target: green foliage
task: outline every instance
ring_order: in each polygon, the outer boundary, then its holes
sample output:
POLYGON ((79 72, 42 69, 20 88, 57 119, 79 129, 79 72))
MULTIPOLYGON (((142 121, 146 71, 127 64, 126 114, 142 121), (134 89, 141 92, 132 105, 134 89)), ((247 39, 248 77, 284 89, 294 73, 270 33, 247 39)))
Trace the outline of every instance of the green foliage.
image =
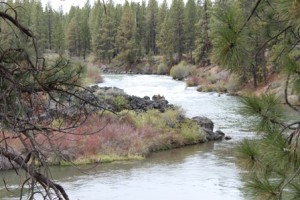
POLYGON ((101 155, 93 155, 91 156, 78 158, 72 162, 63 160, 59 161, 59 165, 62 166, 74 166, 74 164, 77 165, 86 165, 98 163, 103 163, 101 164, 107 163, 111 163, 117 161, 123 161, 138 160, 142 160, 145 158, 141 156, 131 155, 124 156, 116 155, 105 155, 99 154, 101 155))
POLYGON ((163 75, 167 74, 169 69, 167 63, 163 62, 161 63, 157 66, 157 74, 163 75))
POLYGON ((64 54, 65 46, 65 37, 63 23, 63 17, 61 12, 60 15, 56 15, 54 19, 54 23, 56 24, 53 31, 53 43, 54 49, 59 55, 63 55, 64 54))
POLYGON ((57 118, 59 119, 55 119, 52 123, 52 127, 57 128, 58 129, 63 127, 65 122, 64 123, 64 119, 62 118, 57 118))
POLYGON ((184 27, 184 4, 183 0, 173 0, 170 8, 169 17, 168 19, 171 26, 170 25, 170 30, 172 34, 170 34, 166 37, 170 37, 171 43, 173 46, 174 54, 175 52, 178 56, 178 60, 181 61, 183 52, 184 52, 184 42, 185 38, 184 27))
POLYGON ((241 165, 245 168, 248 169, 252 169, 259 168, 259 164, 260 156, 257 148, 257 144, 255 141, 247 140, 246 140, 239 144, 239 145, 237 148, 237 153, 239 160, 238 160, 241 165))
POLYGON ((170 71, 170 76, 174 79, 182 80, 188 76, 189 72, 189 67, 186 62, 182 61, 184 62, 181 62, 177 65, 173 66, 170 71))
POLYGON ((208 78, 207 78, 209 82, 209 83, 214 84, 218 81, 217 80, 215 76, 209 73, 208 78))
POLYGON ((235 76, 231 76, 227 84, 226 83, 226 87, 228 91, 229 92, 236 92, 242 85, 243 87, 243 84, 241 80, 238 76, 234 75, 235 76))
POLYGON ((282 18, 282 19, 286 20, 289 24, 297 29, 300 28, 300 2, 297 0, 280 0, 278 4, 277 3, 277 8, 279 11, 282 18))
POLYGON ((201 6, 199 12, 200 18, 196 24, 195 24, 197 32, 196 42, 195 46, 196 62, 203 66, 207 66, 211 63, 210 59, 210 55, 212 48, 211 40, 209 35, 210 33, 211 20, 211 16, 212 4, 210 0, 205 0, 201 6))
POLYGON ((49 60, 44 67, 43 71, 36 78, 43 84, 47 84, 54 83, 58 80, 63 80, 69 83, 70 84, 80 84, 84 77, 87 71, 86 70, 86 66, 79 63, 74 62, 70 62, 67 58, 60 57, 53 60, 49 60), (62 66, 60 67, 56 67, 60 65, 62 66))
POLYGON ((266 199, 284 199, 287 197, 284 190, 282 186, 286 183, 285 187, 291 188, 293 184, 290 184, 289 179, 295 169, 291 161, 292 152, 289 151, 289 146, 287 142, 287 138, 283 134, 279 133, 274 133, 263 136, 260 140, 246 140, 239 145, 238 149, 238 160, 241 166, 246 169, 250 171, 247 182, 246 187, 249 193, 252 197, 256 197, 266 199))
POLYGON ((136 43, 135 38, 136 25, 134 16, 133 11, 128 2, 126 1, 123 12, 121 20, 120 25, 118 28, 116 39, 117 44, 121 52, 120 53, 117 58, 121 61, 125 61, 126 63, 131 64, 135 62, 137 58, 137 47, 136 43))
POLYGON ((117 112, 121 111, 127 108, 127 105, 128 103, 125 97, 123 96, 118 96, 113 99, 113 104, 117 112))
POLYGON ((157 27, 157 18, 158 8, 158 4, 157 0, 149 0, 145 16, 146 40, 146 47, 145 45, 146 52, 148 55, 150 51, 151 52, 155 54, 157 52, 156 45, 157 27))
POLYGON ((285 70, 286 74, 290 74, 294 73, 298 71, 300 71, 300 63, 295 60, 295 59, 288 55, 286 56, 282 59, 282 63, 284 67, 284 72, 285 70))
POLYGON ((261 199, 297 199, 299 192, 299 188, 294 184, 299 182, 300 163, 299 161, 300 157, 299 138, 299 126, 295 129, 291 128, 292 126, 287 124, 284 122, 285 118, 278 100, 273 94, 265 94, 258 97, 253 96, 243 97, 242 101, 244 105, 241 110, 243 114, 254 117, 256 128, 262 134, 259 139, 253 140, 245 140, 238 146, 237 151, 238 161, 242 167, 248 170, 246 188, 251 196, 261 199))
POLYGON ((256 177, 248 183, 247 182, 247 187, 249 188, 252 195, 251 196, 260 198, 264 199, 275 200, 280 199, 280 193, 278 190, 279 185, 277 185, 271 182, 270 180, 263 177, 256 177))
POLYGON ((181 144, 180 139, 181 137, 185 144, 194 144, 200 141, 205 141, 206 135, 195 122, 189 119, 183 119, 181 111, 177 109, 173 110, 170 109, 163 113, 156 110, 150 110, 145 113, 141 113, 137 114, 132 112, 125 112, 121 113, 121 115, 125 114, 131 123, 133 123, 138 128, 149 126, 155 129, 159 135, 163 135, 167 136, 168 134, 172 134, 178 141, 173 142, 181 144))
POLYGON ((289 55, 285 56, 282 60, 282 64, 284 68, 283 67, 284 72, 288 75, 290 79, 287 81, 290 81, 292 84, 293 89, 292 91, 298 94, 300 94, 300 74, 299 76, 300 68, 300 64, 298 60, 297 62, 297 57, 299 56, 299 52, 294 52, 294 55, 289 55))
POLYGON ((179 113, 178 113, 174 111, 170 110, 164 113, 160 113, 159 111, 155 110, 150 110, 145 113, 140 113, 138 117, 134 120, 137 127, 142 127, 146 125, 148 125, 158 128, 156 129, 160 129, 174 126, 174 123, 176 123, 176 119, 179 113))
POLYGON ((235 71, 243 65, 247 56, 247 50, 245 45, 247 44, 247 39, 248 39, 244 33, 240 31, 242 21, 241 18, 240 10, 234 2, 235 1, 230 1, 227 6, 226 9, 217 7, 214 12, 213 19, 213 23, 211 29, 211 35, 213 47, 212 56, 214 62, 235 71), (223 12, 218 9, 224 9, 223 12))
POLYGON ((95 65, 88 65, 86 68, 86 73, 84 75, 84 85, 89 85, 91 84, 98 83, 102 82, 101 71, 99 67, 95 65))
POLYGON ((167 16, 168 12, 168 5, 166 0, 164 0, 161 5, 158 9, 160 10, 158 10, 157 25, 158 33, 160 32, 161 28, 162 25, 167 16))
POLYGON ((256 130, 260 132, 265 132, 269 133, 272 132, 282 123, 283 119, 283 113, 280 101, 278 97, 277 97, 273 94, 263 94, 263 95, 259 97, 253 96, 248 96, 242 97, 242 101, 244 105, 241 109, 241 113, 248 116, 253 116, 255 121, 256 121, 257 127, 256 125, 256 130))
POLYGON ((68 48, 69 52, 71 56, 79 56, 79 49, 78 44, 79 32, 77 22, 75 18, 72 18, 68 26, 66 33, 66 45, 68 48))
POLYGON ((192 65, 190 65, 186 62, 185 61, 181 61, 180 63, 172 67, 170 71, 170 75, 173 79, 182 80, 186 78, 188 76, 192 76, 190 75, 196 74, 197 68, 196 70, 196 66, 192 65))
POLYGON ((189 144, 195 144, 202 140, 206 137, 206 133, 200 129, 198 128, 200 127, 191 120, 186 120, 180 127, 180 133, 183 137, 185 141, 189 144))
POLYGON ((164 55, 165 59, 169 59, 169 57, 171 61, 173 59, 174 47, 173 49, 172 38, 172 34, 175 34, 172 32, 171 25, 172 27, 171 21, 169 17, 165 17, 165 18, 161 25, 157 40, 157 46, 158 46, 160 50, 162 55, 164 55))
POLYGON ((185 51, 189 53, 190 53, 190 58, 192 61, 192 51, 193 51, 195 47, 196 33, 196 26, 195 28, 196 22, 196 17, 197 17, 195 13, 198 11, 196 11, 197 7, 196 4, 194 0, 189 0, 186 5, 184 12, 184 30, 185 38, 184 36, 185 51))

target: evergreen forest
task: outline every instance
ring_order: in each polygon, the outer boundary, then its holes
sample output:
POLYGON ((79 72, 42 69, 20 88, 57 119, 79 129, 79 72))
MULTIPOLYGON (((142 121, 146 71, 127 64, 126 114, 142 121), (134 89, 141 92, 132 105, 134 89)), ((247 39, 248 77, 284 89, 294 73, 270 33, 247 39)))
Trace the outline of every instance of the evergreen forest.
MULTIPOLYGON (((43 6, 39 0, 19 0, 15 1, 9 0, 6 4, 2 4, 0 9, 10 12, 9 5, 18 13, 20 23, 32 30, 38 47, 38 51, 41 55, 46 52, 52 52, 73 57, 78 57, 85 60, 90 57, 92 61, 99 61, 105 63, 116 61, 130 68, 132 64, 137 63, 146 58, 150 61, 153 56, 163 56, 162 62, 166 64, 169 68, 183 60, 200 67, 212 65, 218 65, 225 68, 238 75, 242 82, 252 81, 255 88, 260 82, 267 82, 268 73, 281 71, 281 62, 292 62, 299 50, 299 26, 298 1, 249 1, 243 0, 237 1, 231 0, 227 1, 221 0, 188 0, 185 4, 183 0, 163 1, 160 5, 157 0, 142 1, 138 3, 125 1, 123 5, 115 4, 112 0, 104 2, 99 0, 92 4, 87 0, 83 7, 71 7, 70 12, 64 13, 62 9, 54 10, 50 4, 43 6), (292 60, 283 57, 289 53, 292 60)), ((1 26, 3 45, 10 45, 12 36, 4 32, 10 28, 3 22, 1 26)))

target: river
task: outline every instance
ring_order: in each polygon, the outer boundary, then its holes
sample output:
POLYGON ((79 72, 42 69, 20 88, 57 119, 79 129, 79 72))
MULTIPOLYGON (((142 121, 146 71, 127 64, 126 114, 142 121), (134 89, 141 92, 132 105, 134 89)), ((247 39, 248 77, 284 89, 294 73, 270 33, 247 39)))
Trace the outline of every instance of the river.
MULTIPOLYGON (((212 143, 202 144, 163 152, 153 153, 147 160, 116 163, 101 165, 90 171, 82 171, 74 168, 66 167, 52 167, 52 176, 56 180, 65 188, 71 199, 80 200, 137 200, 141 199, 146 200, 173 200, 192 199, 235 200, 239 200, 246 199, 243 190, 243 181, 240 174, 242 173, 235 163, 234 146, 243 139, 247 137, 253 137, 253 133, 246 131, 249 127, 250 121, 242 116, 238 113, 240 102, 238 98, 224 94, 220 95, 216 93, 198 93, 194 87, 186 88, 185 83, 180 81, 176 81, 167 76, 147 75, 104 75, 104 82, 99 86, 113 86, 124 89, 125 93, 142 97, 147 96, 151 97, 156 94, 163 95, 171 103, 180 106, 184 111, 188 117, 199 116, 205 116, 213 120, 215 124, 215 129, 219 129, 233 138, 232 140, 212 143)), ((0 199, 17 199, 14 191, 20 181, 18 177, 12 172, 5 172, 0 175, 5 179, 12 192, 6 192, 3 183, 0 184, 0 199)))

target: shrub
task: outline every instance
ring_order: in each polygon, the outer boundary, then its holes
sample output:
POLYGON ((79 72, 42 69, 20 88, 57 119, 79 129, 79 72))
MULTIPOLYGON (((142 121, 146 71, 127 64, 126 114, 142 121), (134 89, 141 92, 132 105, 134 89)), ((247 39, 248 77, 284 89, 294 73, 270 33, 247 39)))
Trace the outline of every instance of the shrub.
POLYGON ((218 88, 218 92, 221 93, 227 93, 228 92, 227 88, 223 85, 219 85, 218 88))
POLYGON ((171 75, 173 79, 182 80, 188 76, 193 76, 191 75, 197 74, 197 67, 194 65, 188 65, 187 62, 183 61, 180 62, 180 63, 172 67, 170 71, 170 77, 171 75))
MULTIPOLYGON (((82 126, 74 130, 72 134, 61 135, 57 134, 54 138, 57 143, 51 145, 56 145, 58 150, 64 151, 64 158, 59 160, 55 159, 51 160, 64 165, 69 164, 60 160, 63 160, 84 164, 85 163, 104 162, 103 154, 114 158, 110 160, 118 160, 124 158, 140 158, 146 156, 151 152, 159 150, 164 150, 182 146, 186 144, 194 144, 202 140, 202 135, 199 131, 198 125, 190 119, 185 119, 181 117, 182 113, 180 109, 170 109, 162 113, 156 110, 150 110, 144 113, 137 113, 134 111, 127 111, 123 110, 118 116, 113 114, 104 112, 98 115, 94 115, 87 119, 86 123, 82 126), (96 134, 88 134, 92 132, 96 132, 96 134), (101 129, 98 135, 97 130, 101 129)), ((40 141, 47 141, 46 138, 40 138, 40 141)))
POLYGON ((185 120, 181 125, 180 129, 180 133, 183 137, 186 144, 194 144, 199 142, 199 141, 204 139, 205 135, 205 134, 200 132, 199 126, 194 122, 191 120, 185 120))
POLYGON ((188 71, 188 67, 186 62, 183 61, 181 62, 177 65, 173 66, 170 71, 170 75, 173 79, 182 80, 187 77, 189 73, 188 71))
POLYGON ((242 79, 237 76, 232 76, 229 78, 229 82, 227 84, 227 88, 229 92, 236 92, 243 84, 241 80, 242 79))
POLYGON ((141 66, 136 68, 139 69, 139 72, 140 70, 142 74, 151 74, 156 71, 156 70, 153 64, 152 66, 150 63, 147 63, 143 65, 139 65, 141 66))
POLYGON ((214 87, 210 85, 204 85, 206 86, 201 86, 197 88, 197 91, 200 92, 211 92, 215 91, 214 87))
POLYGON ((188 65, 188 76, 192 76, 198 73, 197 71, 197 67, 194 65, 188 65))
POLYGON ((168 73, 168 67, 167 63, 163 62, 164 63, 160 63, 157 67, 157 74, 162 75, 164 75, 168 73))
POLYGON ((199 85, 200 79, 198 76, 194 75, 190 76, 187 80, 186 83, 188 87, 197 86, 199 85))
POLYGON ((127 105, 128 103, 125 97, 123 96, 118 96, 114 98, 113 103, 114 107, 117 112, 119 112, 123 110, 127 109, 127 105))
POLYGON ((86 69, 85 82, 86 84, 93 83, 100 83, 102 82, 101 71, 99 67, 95 65, 88 65, 86 69))
POLYGON ((211 84, 215 84, 217 82, 217 78, 213 75, 209 73, 208 79, 207 77, 209 83, 211 84))

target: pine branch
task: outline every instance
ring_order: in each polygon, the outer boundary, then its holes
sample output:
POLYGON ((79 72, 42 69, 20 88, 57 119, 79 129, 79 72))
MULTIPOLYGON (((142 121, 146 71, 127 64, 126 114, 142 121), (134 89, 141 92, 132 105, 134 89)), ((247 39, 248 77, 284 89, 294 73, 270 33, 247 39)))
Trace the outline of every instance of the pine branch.
POLYGON ((69 198, 62 186, 50 180, 50 179, 36 171, 35 170, 32 166, 28 165, 22 157, 14 153, 7 150, 6 148, 0 147, 0 153, 8 159, 16 163, 24 170, 33 178, 47 190, 49 189, 47 188, 53 189, 55 193, 60 200, 69 200, 69 198))
POLYGON ((255 5, 251 12, 251 13, 248 17, 247 19, 244 23, 240 30, 239 29, 238 33, 241 33, 246 26, 247 24, 250 20, 256 11, 256 10, 261 2, 262 2, 262 0, 258 0, 255 5))
POLYGON ((3 12, 0 12, 0 17, 4 19, 4 20, 8 20, 14 24, 19 30, 28 36, 32 38, 33 36, 32 32, 27 28, 20 24, 17 19, 14 18, 8 14, 3 12))
POLYGON ((287 79, 286 77, 285 90, 284 88, 285 100, 286 104, 295 111, 298 112, 300 112, 297 108, 290 103, 288 99, 288 90, 290 78, 291 75, 289 73, 287 79))

